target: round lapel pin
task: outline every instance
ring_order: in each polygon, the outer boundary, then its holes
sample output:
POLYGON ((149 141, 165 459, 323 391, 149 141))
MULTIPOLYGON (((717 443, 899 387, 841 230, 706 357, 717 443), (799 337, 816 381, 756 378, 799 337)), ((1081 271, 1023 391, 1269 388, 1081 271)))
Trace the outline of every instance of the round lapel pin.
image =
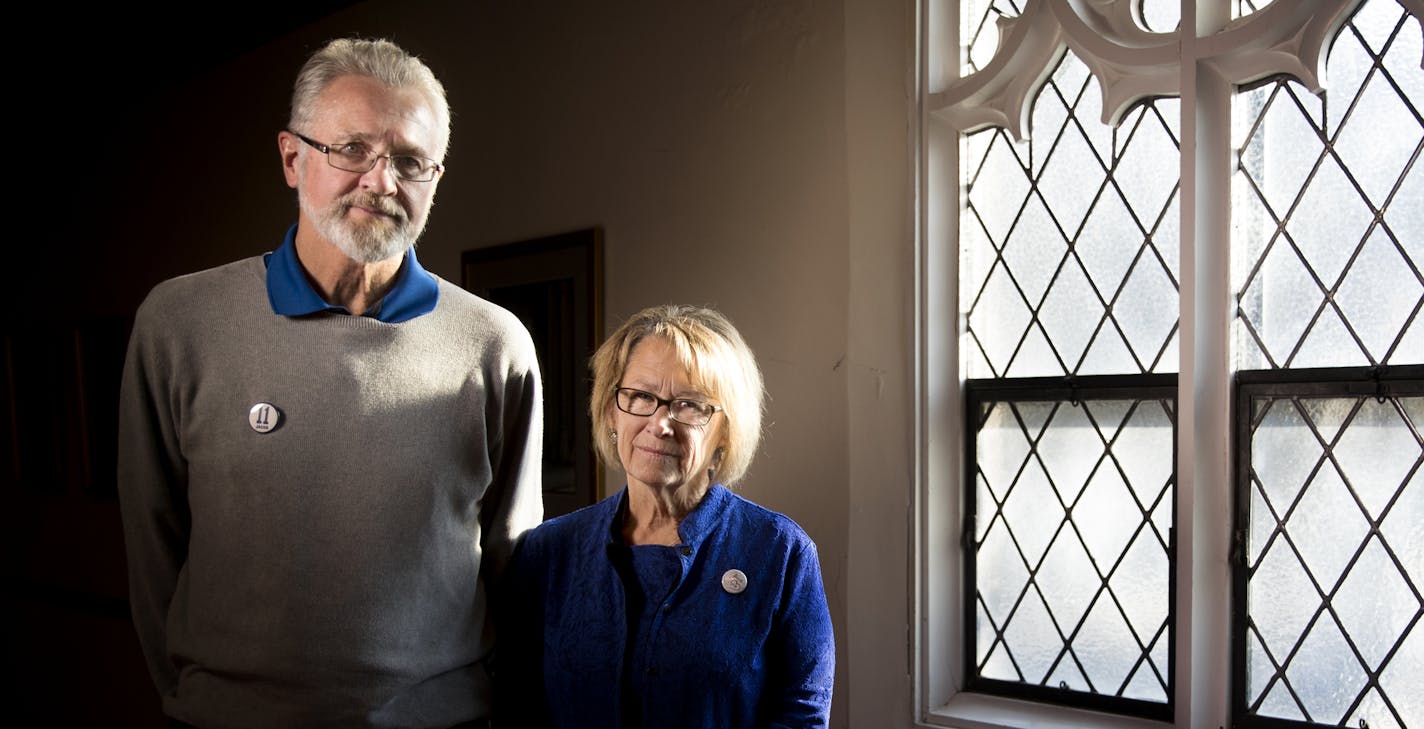
POLYGON ((729 569, 721 576, 721 586, 728 594, 738 594, 744 591, 748 584, 747 576, 741 571, 737 569, 729 569))
POLYGON ((282 413, 277 407, 269 403, 259 402, 251 407, 248 414, 248 424, 256 433, 267 433, 275 429, 281 423, 282 413))

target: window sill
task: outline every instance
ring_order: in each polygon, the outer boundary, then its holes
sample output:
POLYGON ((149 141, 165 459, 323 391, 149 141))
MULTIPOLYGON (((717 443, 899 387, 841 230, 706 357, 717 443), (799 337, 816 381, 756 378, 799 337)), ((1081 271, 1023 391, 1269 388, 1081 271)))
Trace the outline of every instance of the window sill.
POLYGON ((1173 725, 1162 722, 986 695, 963 692, 957 694, 944 705, 929 711, 924 719, 927 724, 962 729, 1162 729, 1173 725))

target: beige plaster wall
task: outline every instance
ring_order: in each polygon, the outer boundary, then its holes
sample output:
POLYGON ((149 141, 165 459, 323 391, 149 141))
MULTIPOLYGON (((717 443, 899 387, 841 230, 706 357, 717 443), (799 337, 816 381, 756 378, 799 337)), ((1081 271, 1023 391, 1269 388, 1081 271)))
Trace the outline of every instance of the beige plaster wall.
POLYGON ((389 37, 425 58, 446 84, 455 115, 451 154, 419 256, 435 273, 458 282, 461 251, 599 224, 606 232, 606 330, 641 306, 674 301, 713 305, 732 317, 760 358, 770 395, 765 444, 742 489, 744 496, 794 517, 818 543, 839 647, 834 727, 908 725, 909 506, 912 480, 913 135, 913 3, 908 0, 759 0, 542 3, 372 0, 353 6, 157 97, 133 101, 122 131, 137 149, 169 150, 151 163, 150 194, 132 190, 102 210, 108 224, 146 242, 143 270, 105 277, 133 254, 124 246, 96 246, 85 261, 91 307, 130 310, 156 280, 272 249, 295 216, 295 196, 281 181, 274 135, 284 125, 289 81, 307 53, 329 37, 354 33, 389 37))

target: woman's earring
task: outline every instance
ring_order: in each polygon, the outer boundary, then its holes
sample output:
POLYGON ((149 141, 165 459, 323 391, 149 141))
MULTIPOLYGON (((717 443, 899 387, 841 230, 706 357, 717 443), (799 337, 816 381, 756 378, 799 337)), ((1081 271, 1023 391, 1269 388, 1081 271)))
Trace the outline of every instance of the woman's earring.
POLYGON ((616 431, 610 431, 610 436, 612 444, 617 444, 618 436, 616 431))

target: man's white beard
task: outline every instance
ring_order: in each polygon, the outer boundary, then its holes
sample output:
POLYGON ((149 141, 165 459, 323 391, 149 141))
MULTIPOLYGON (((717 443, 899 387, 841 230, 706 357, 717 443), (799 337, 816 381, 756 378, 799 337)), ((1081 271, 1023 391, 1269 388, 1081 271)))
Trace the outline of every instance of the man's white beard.
POLYGON ((359 263, 375 263, 400 256, 415 243, 423 231, 425 220, 416 225, 392 198, 354 192, 339 198, 326 208, 319 210, 312 206, 303 189, 299 186, 298 193, 299 203, 307 219, 311 221, 320 235, 338 247, 346 256, 359 263), (391 215, 390 219, 372 219, 358 224, 349 218, 349 209, 353 206, 367 207, 391 215))

